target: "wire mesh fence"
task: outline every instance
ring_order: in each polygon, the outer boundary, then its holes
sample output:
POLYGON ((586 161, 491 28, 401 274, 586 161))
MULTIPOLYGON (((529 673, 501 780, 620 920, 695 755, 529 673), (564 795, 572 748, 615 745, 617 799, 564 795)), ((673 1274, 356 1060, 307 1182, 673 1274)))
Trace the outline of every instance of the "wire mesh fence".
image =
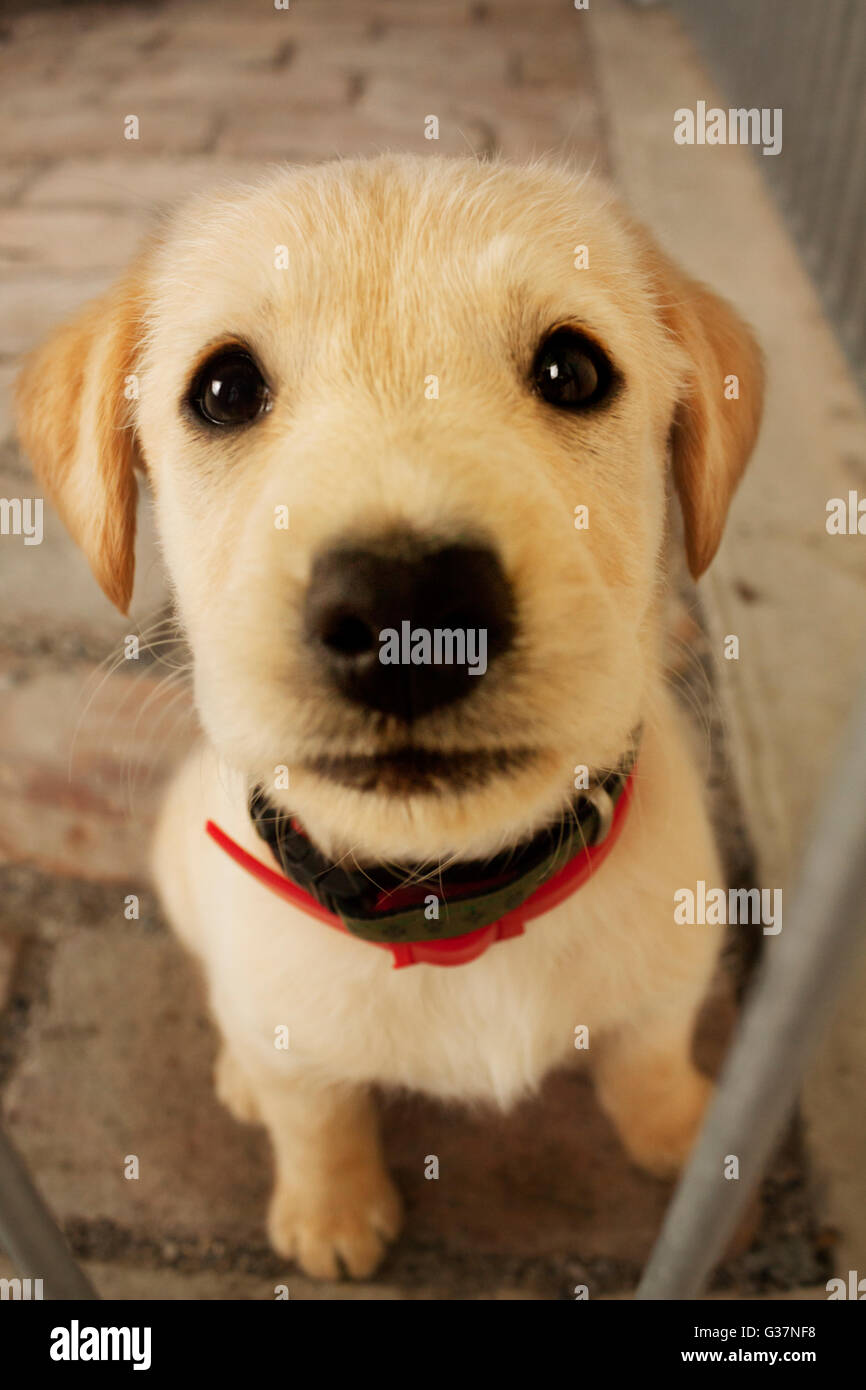
POLYGON ((858 0, 673 0, 673 7, 698 44, 726 99, 736 108, 782 109, 784 134, 780 154, 759 161, 780 204, 864 391, 866 387, 866 54, 866 4, 858 0))

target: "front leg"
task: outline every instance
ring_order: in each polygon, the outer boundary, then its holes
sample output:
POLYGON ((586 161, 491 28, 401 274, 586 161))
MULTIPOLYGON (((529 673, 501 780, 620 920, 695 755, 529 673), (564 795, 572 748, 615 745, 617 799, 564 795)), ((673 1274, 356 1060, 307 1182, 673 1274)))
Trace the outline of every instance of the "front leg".
POLYGON ((603 1040, 594 1072, 597 1095, 603 1108, 615 1124, 626 1151, 638 1165, 659 1177, 672 1177, 681 1169, 694 1143, 713 1090, 712 1082, 696 1069, 691 1059, 693 1018, 692 1012, 676 1021, 648 1016, 641 1022, 630 1023, 603 1040))
POLYGON ((372 1098, 366 1087, 315 1082, 302 1075, 286 1077, 243 1063, 248 1101, 246 1118, 258 1117, 269 1132, 275 1160, 275 1185, 268 1216, 268 1234, 277 1253, 293 1259, 313 1278, 339 1278, 342 1266, 355 1279, 371 1276, 401 1225, 401 1200, 386 1170, 372 1098))

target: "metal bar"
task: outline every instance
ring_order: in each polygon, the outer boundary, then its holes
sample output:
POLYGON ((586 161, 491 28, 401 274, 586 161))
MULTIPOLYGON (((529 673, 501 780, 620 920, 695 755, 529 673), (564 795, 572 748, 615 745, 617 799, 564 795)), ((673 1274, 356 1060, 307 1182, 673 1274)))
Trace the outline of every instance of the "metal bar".
POLYGON ((852 106, 848 155, 847 178, 839 192, 832 235, 828 250, 827 295, 829 302, 837 307, 843 325, 850 314, 852 303, 852 289, 863 261, 864 232, 866 228, 866 12, 861 8, 856 12, 852 31, 848 37, 849 44, 858 57, 858 66, 851 100, 852 106))
POLYGON ((51 1300, 98 1300, 99 1296, 73 1257, 60 1230, 31 1180, 20 1157, 0 1128, 0 1247, 8 1253, 16 1270, 23 1278, 42 1279, 44 1298, 51 1300))
POLYGON ((857 703, 835 774, 830 779, 809 836, 792 910, 779 935, 767 938, 765 954, 696 1148, 681 1179, 635 1297, 641 1300, 696 1298, 736 1228, 795 1103, 803 1073, 862 944, 866 919, 866 688, 857 703), (739 1159, 739 1179, 726 1179, 723 1169, 729 1154, 739 1159))

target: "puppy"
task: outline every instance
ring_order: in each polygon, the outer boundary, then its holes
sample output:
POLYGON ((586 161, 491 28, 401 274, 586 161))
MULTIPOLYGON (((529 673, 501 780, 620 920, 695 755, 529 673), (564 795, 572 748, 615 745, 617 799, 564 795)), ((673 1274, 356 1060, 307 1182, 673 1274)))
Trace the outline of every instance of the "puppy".
POLYGON ((662 653, 669 482, 679 495, 691 574, 708 567, 759 425, 761 360, 749 331, 722 300, 678 271, 596 183, 556 168, 393 156, 279 172, 260 185, 200 198, 157 234, 116 288, 64 327, 26 363, 18 393, 22 442, 109 598, 126 612, 133 584, 137 468, 151 485, 178 611, 195 657, 195 699, 205 736, 171 786, 156 837, 155 866, 163 901, 177 932, 202 964, 222 1042, 215 1084, 235 1116, 267 1126, 276 1162, 268 1232, 275 1248, 314 1276, 370 1275, 400 1225, 400 1203, 383 1161, 370 1088, 409 1087, 449 1100, 513 1104, 573 1053, 582 1028, 600 1100, 634 1160, 654 1173, 674 1173, 691 1146, 711 1088, 689 1058, 693 1023, 718 953, 718 928, 674 924, 675 889, 722 880, 687 733, 666 689, 662 653))

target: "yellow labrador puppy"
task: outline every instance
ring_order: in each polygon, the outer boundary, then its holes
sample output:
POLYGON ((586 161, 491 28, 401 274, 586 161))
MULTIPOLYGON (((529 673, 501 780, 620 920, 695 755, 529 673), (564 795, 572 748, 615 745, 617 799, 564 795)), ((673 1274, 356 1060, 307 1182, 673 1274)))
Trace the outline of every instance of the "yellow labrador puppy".
POLYGON ((178 609, 194 653, 196 701, 206 737, 171 786, 156 841, 156 874, 171 921, 203 966, 222 1039, 217 1091, 236 1116, 267 1126, 277 1165, 268 1229, 274 1246, 315 1276, 368 1275, 399 1228, 400 1204, 384 1163, 370 1094, 374 1084, 414 1088, 446 1099, 512 1104, 587 1040, 599 1095, 634 1160, 658 1174, 676 1170, 691 1146, 710 1088, 689 1059, 694 1018, 715 962, 718 928, 674 923, 674 891, 721 875, 685 730, 666 690, 661 651, 668 480, 679 494, 691 573, 709 565, 759 424, 761 359, 748 330, 724 302, 677 270, 598 185, 554 168, 391 156, 280 172, 261 185, 199 198, 156 236, 118 287, 57 332, 25 365, 19 396, 22 441, 108 596, 125 612, 132 592, 137 468, 151 485, 178 609))

